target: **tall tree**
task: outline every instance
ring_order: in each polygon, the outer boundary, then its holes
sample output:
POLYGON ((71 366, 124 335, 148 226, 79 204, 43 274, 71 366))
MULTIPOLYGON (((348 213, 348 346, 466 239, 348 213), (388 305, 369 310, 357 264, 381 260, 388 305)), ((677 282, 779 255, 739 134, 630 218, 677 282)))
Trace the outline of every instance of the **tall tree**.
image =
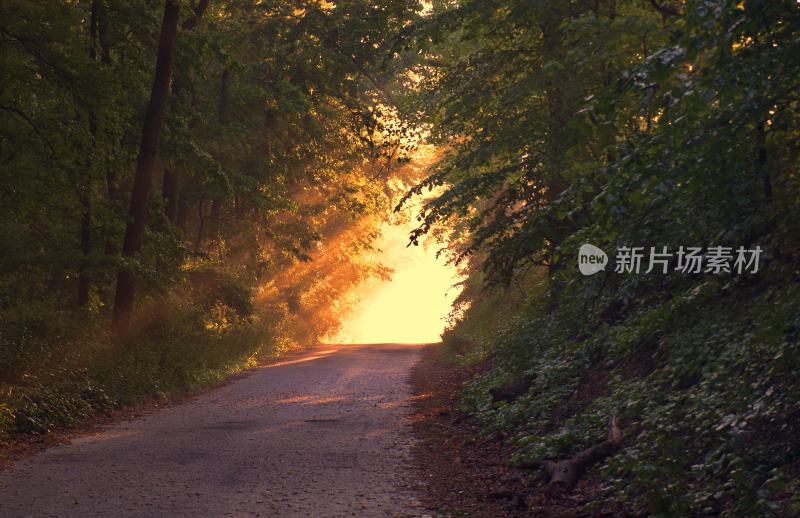
MULTIPOLYGON (((149 194, 157 166, 161 132, 169 90, 170 78, 177 35, 179 8, 175 0, 166 0, 158 47, 156 69, 149 102, 143 125, 136 171, 130 198, 129 218, 126 227, 122 250, 123 258, 133 258, 141 249, 144 237, 149 194)), ((135 291, 135 281, 133 273, 126 264, 118 272, 112 320, 112 326, 117 333, 128 330, 132 313, 135 291)))
MULTIPOLYGON (((174 166, 164 168, 162 186, 162 194, 165 204, 165 213, 169 221, 174 225, 178 223, 178 213, 180 189, 180 172, 179 168, 174 166)), ((181 24, 182 31, 193 31, 200 23, 204 14, 209 6, 209 0, 201 0, 198 4, 194 6, 192 15, 181 24)), ((179 96, 183 88, 182 79, 179 75, 173 80, 172 91, 174 97, 179 96)), ((192 105, 197 105, 197 97, 195 93, 192 96, 192 105)))
MULTIPOLYGON (((92 150, 87 159, 87 165, 85 179, 80 188, 80 199, 82 210, 80 225, 80 246, 82 257, 78 273, 78 306, 83 307, 88 305, 90 295, 91 281, 88 271, 88 264, 91 251, 91 227, 92 223, 91 202, 92 184, 91 175, 97 137, 97 115, 91 108, 88 115, 88 123, 92 150)), ((90 7, 89 39, 88 44, 88 56, 93 62, 97 56, 96 49, 98 31, 99 1, 93 0, 90 7)))

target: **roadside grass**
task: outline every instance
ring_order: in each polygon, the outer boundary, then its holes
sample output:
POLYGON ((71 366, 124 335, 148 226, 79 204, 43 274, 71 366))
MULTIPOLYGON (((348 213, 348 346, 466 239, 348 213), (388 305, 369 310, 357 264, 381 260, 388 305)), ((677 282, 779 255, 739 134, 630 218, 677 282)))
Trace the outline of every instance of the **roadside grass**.
POLYGON ((163 399, 211 385, 281 354, 294 345, 297 339, 286 328, 291 319, 281 308, 254 307, 249 289, 227 273, 209 268, 200 268, 187 272, 187 281, 167 292, 150 297, 136 316, 130 333, 123 337, 113 337, 108 328, 108 318, 95 312, 57 309, 40 305, 16 306, 0 312, 0 440, 12 433, 44 434, 57 428, 72 427, 93 416, 155 398, 163 399))
POLYGON ((287 346, 263 317, 253 315, 222 330, 207 326, 202 314, 189 307, 165 308, 157 318, 150 318, 122 340, 116 341, 98 325, 90 332, 78 333, 53 347, 40 346, 41 354, 24 369, 18 370, 14 379, 2 382, 2 399, 0 403, 0 430, 7 432, 46 433, 58 427, 71 427, 94 415, 152 398, 165 399, 172 395, 184 393, 219 382, 285 350, 287 346))

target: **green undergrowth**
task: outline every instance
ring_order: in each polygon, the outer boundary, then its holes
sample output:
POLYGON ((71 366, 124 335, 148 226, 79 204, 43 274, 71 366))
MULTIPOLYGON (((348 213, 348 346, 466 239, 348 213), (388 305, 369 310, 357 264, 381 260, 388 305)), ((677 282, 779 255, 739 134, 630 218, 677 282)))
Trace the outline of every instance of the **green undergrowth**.
POLYGON ((457 365, 475 365, 485 361, 496 349, 498 335, 513 329, 532 295, 542 293, 547 285, 547 278, 543 271, 534 270, 526 274, 516 276, 508 288, 485 288, 484 278, 480 271, 475 271, 464 281, 461 292, 453 304, 453 308, 449 316, 447 329, 442 337, 443 360, 457 365))
POLYGON ((284 351, 291 346, 278 316, 253 310, 248 290, 239 289, 233 280, 224 278, 205 283, 205 290, 199 290, 200 282, 193 282, 191 292, 175 292, 150 301, 149 307, 138 315, 132 332, 122 339, 111 337, 106 319, 73 313, 38 312, 38 308, 2 313, 2 376, 0 383, 0 432, 46 433, 56 428, 75 426, 90 417, 151 399, 163 399, 213 384, 284 351))
MULTIPOLYGON (((800 512, 800 387, 796 371, 800 358, 800 286, 796 283, 746 283, 715 278, 660 292, 603 319, 586 318, 593 314, 581 300, 542 290, 510 315, 508 305, 477 306, 475 313, 468 310, 444 339, 453 343, 465 330, 484 327, 476 349, 489 351, 493 367, 473 380, 463 394, 463 406, 482 420, 487 432, 505 430, 515 451, 511 463, 569 456, 606 438, 608 419, 615 417, 625 438, 621 451, 592 467, 592 475, 599 478, 598 498, 589 507, 613 500, 633 511, 663 516, 797 516, 800 512), (488 390, 528 375, 535 376, 529 393, 510 403, 493 403, 488 390)), ((497 293, 486 295, 501 300, 497 293)))

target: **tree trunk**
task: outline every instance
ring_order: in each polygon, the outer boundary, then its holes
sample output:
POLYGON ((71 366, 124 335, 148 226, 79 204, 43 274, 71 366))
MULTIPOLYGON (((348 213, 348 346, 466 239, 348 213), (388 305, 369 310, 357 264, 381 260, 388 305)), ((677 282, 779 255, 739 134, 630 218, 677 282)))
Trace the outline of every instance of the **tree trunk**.
POLYGON ((179 179, 179 173, 177 168, 173 167, 165 167, 164 172, 162 188, 162 192, 165 202, 165 211, 167 219, 174 225, 177 223, 178 213, 179 179))
POLYGON ((88 305, 91 286, 91 281, 90 276, 87 270, 91 248, 91 193, 88 185, 81 194, 82 213, 80 225, 80 246, 82 257, 78 275, 78 292, 77 303, 79 307, 85 307, 88 305))
POLYGON ((765 124, 762 120, 756 127, 757 165, 762 182, 765 200, 768 207, 772 205, 773 197, 773 192, 771 178, 767 166, 767 154, 766 143, 765 124))
MULTIPOLYGON (((97 17, 98 41, 100 49, 100 62, 107 66, 112 66, 111 49, 111 42, 108 35, 108 22, 107 11, 103 5, 97 4, 97 17)), ((105 184, 107 199, 113 203, 118 197, 118 190, 116 185, 117 179, 116 172, 110 168, 106 172, 105 184)), ((112 232, 106 231, 104 251, 105 255, 110 256, 116 255, 116 248, 112 236, 112 232)))
MULTIPOLYGON (((164 172, 162 188, 162 195, 165 201, 165 211, 167 219, 175 226, 178 222, 178 213, 180 186, 180 169, 176 166, 164 167, 164 172)), ((181 26, 182 30, 193 30, 201 21, 203 15, 209 4, 208 0, 201 0, 194 9, 194 14, 183 22, 181 26)), ((178 77, 173 82, 172 89, 173 95, 177 96, 181 89, 181 83, 178 77)), ((197 102, 193 94, 192 106, 196 106, 197 102)))
POLYGON ((204 235, 205 220, 204 209, 204 204, 202 198, 198 203, 198 225, 194 248, 196 253, 200 253, 204 235))
POLYGON ((234 196, 234 212, 237 219, 240 220, 244 219, 245 213, 245 208, 243 199, 239 196, 234 196))
MULTIPOLYGON (((129 218, 123 242, 122 255, 127 258, 135 256, 141 248, 143 242, 149 193, 157 165, 160 137, 169 90, 170 77, 176 40, 179 9, 175 0, 166 0, 158 48, 156 68, 150 99, 144 120, 141 142, 130 202, 129 218)), ((112 328, 119 333, 127 331, 130 323, 134 298, 134 279, 130 271, 123 267, 118 273, 115 299, 112 320, 112 328)))
POLYGON ((184 235, 187 233, 187 218, 189 207, 185 200, 178 199, 177 208, 177 218, 176 225, 181 231, 184 235))
MULTIPOLYGON (((229 96, 230 70, 226 68, 223 72, 220 82, 220 87, 218 113, 218 122, 223 128, 227 124, 229 96)), ((211 239, 219 239, 220 226, 219 225, 223 200, 222 195, 218 195, 212 200, 210 217, 209 234, 211 239)))
POLYGON ((112 65, 111 52, 111 42, 108 35, 108 21, 106 9, 100 9, 98 5, 97 19, 98 21, 98 40, 101 52, 100 59, 103 64, 108 65, 112 65))
POLYGON ((211 201, 211 206, 209 218, 209 239, 219 239, 219 224, 221 212, 221 206, 222 202, 220 197, 216 197, 211 201))
MULTIPOLYGON (((91 248, 91 193, 92 189, 91 170, 94 151, 96 147, 97 127, 96 113, 91 108, 88 115, 89 123, 89 131, 91 139, 91 151, 86 162, 87 167, 85 184, 81 188, 80 201, 82 209, 79 238, 82 257, 78 273, 78 290, 77 303, 80 308, 88 305, 91 286, 91 279, 87 270, 91 248)), ((88 55, 91 60, 96 60, 97 56, 95 48, 98 32, 98 13, 99 9, 98 0, 92 0, 90 13, 88 55)))
MULTIPOLYGON (((109 168, 106 173, 106 197, 113 203, 118 198, 117 177, 115 170, 109 168)), ((105 256, 116 256, 116 248, 113 229, 106 232, 106 237, 104 249, 105 256)))

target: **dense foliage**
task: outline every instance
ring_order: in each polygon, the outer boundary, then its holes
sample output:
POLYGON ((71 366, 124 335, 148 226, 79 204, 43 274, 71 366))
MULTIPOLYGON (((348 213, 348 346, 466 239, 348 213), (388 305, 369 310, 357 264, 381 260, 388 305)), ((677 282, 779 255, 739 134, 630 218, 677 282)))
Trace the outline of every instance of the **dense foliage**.
POLYGON ((125 0, 4 0, 0 13, 0 429, 43 432, 147 395, 161 395, 218 379, 291 342, 314 341, 337 327, 346 291, 367 277, 387 273, 370 255, 380 222, 417 169, 403 166, 414 143, 424 135, 441 158, 400 203, 429 190, 412 243, 431 231, 448 240, 450 256, 468 275, 444 341, 463 361, 490 360, 491 367, 466 390, 464 403, 489 429, 502 431, 520 464, 572 455, 601 440, 611 417, 623 433, 621 449, 593 467, 584 482, 594 504, 628 514, 757 516, 800 514, 800 385, 792 374, 800 359, 800 179, 800 8, 795 0, 450 0, 418 1, 125 0), (648 268, 649 253, 682 247, 763 249, 757 269, 689 272, 648 268), (578 273, 578 249, 588 242, 610 253, 610 265, 591 277, 578 273), (519 379, 531 380, 527 395, 494 402, 488 390, 519 379), (643 247, 641 272, 614 271, 623 247, 643 247))
POLYGON ((259 350, 266 354, 295 342, 312 342, 339 325, 337 298, 366 277, 386 273, 369 256, 376 230, 400 183, 387 186, 390 179, 404 178, 400 167, 409 148, 408 131, 387 107, 391 57, 416 10, 414 1, 320 2, 165 0, 132 3, 114 0, 44 1, 11 0, 0 4, 0 315, 3 427, 41 431, 140 396, 165 393, 216 378, 250 363, 259 350), (114 334, 108 329, 112 311, 119 324, 114 334), (120 301, 133 305, 132 317, 120 301))
POLYGON ((615 417, 625 437, 622 450, 593 471, 597 502, 616 500, 628 511, 645 511, 665 516, 690 515, 762 516, 800 513, 796 481, 800 459, 798 399, 800 386, 791 372, 800 360, 797 312, 799 290, 800 182, 797 175, 800 132, 800 9, 795 1, 717 0, 671 2, 616 0, 550 2, 465 0, 437 3, 418 33, 425 54, 412 72, 420 77, 415 100, 433 138, 450 152, 415 192, 442 184, 442 192, 425 206, 416 236, 440 225, 455 228, 451 251, 471 275, 445 342, 466 358, 490 354, 493 367, 473 384, 464 402, 491 427, 507 431, 520 463, 568 456, 603 439, 608 419, 615 417), (728 247, 763 248, 759 272, 685 273, 673 270, 647 272, 650 246, 675 252, 681 247, 728 247), (578 248, 585 243, 596 245, 612 256, 606 270, 590 277, 578 273, 578 248), (487 389, 528 376, 535 379, 527 395, 512 402, 493 403, 487 389), (615 249, 644 246, 641 273, 615 272, 615 249))

